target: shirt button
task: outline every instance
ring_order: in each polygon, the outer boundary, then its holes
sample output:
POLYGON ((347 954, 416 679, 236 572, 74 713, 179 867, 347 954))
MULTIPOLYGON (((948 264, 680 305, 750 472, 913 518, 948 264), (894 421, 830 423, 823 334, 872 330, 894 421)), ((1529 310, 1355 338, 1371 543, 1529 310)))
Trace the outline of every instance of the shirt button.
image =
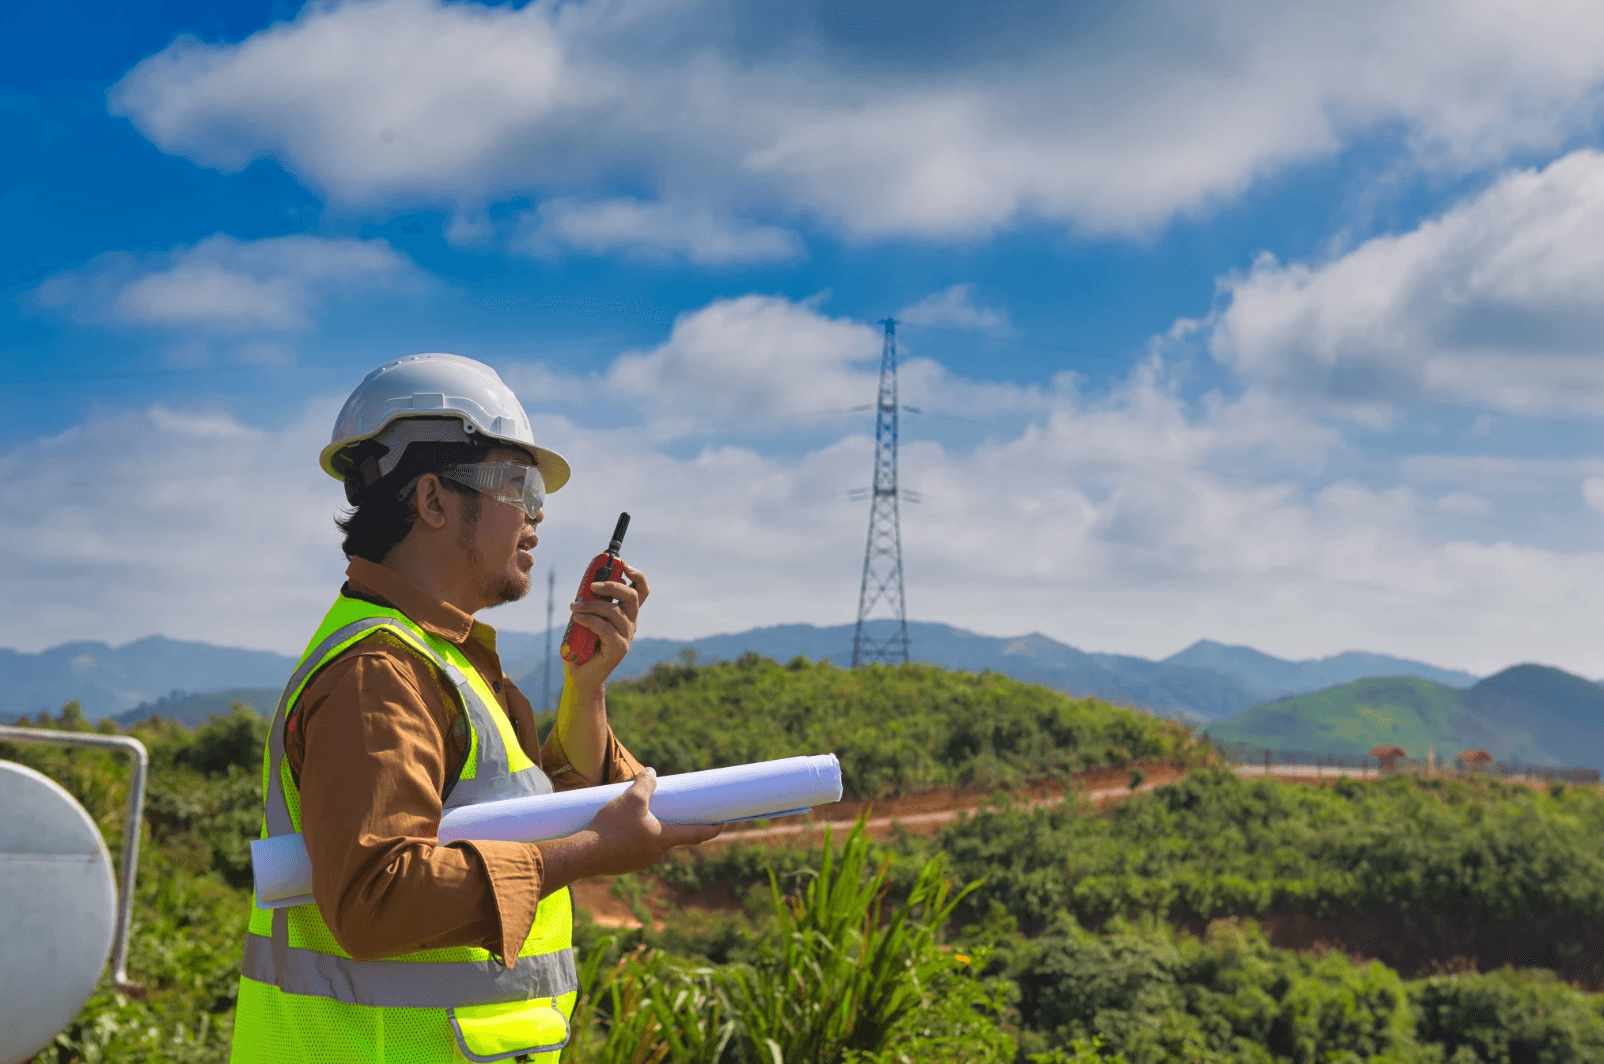
POLYGON ((500 681, 495 681, 493 684, 493 688, 498 694, 501 690, 501 686, 502 686, 500 681))

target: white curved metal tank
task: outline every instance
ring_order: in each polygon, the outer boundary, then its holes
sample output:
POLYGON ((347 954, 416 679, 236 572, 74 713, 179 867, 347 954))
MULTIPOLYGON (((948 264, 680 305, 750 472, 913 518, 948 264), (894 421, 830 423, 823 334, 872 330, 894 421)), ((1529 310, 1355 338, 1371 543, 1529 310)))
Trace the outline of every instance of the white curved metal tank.
POLYGON ((111 950, 116 924, 117 899, 109 853, 93 820, 69 793, 42 774, 13 762, 0 761, 0 1062, 27 1060, 77 1016, 100 978, 111 950))

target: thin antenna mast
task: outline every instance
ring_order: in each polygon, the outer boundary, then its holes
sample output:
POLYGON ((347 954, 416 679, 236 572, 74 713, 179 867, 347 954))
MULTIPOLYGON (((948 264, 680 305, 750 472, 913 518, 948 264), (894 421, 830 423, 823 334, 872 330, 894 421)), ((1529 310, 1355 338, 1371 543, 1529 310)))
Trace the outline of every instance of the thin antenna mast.
POLYGON ((898 469, 898 401, 895 320, 889 317, 882 322, 885 327, 877 406, 874 478, 852 664, 854 668, 872 662, 907 664, 909 655, 900 536, 898 469), (890 637, 878 640, 865 633, 865 622, 878 605, 883 604, 897 624, 890 637))
POLYGON ((551 712, 551 676, 552 654, 552 636, 555 598, 555 566, 548 570, 547 628, 545 634, 545 663, 543 673, 543 691, 542 712, 551 712))

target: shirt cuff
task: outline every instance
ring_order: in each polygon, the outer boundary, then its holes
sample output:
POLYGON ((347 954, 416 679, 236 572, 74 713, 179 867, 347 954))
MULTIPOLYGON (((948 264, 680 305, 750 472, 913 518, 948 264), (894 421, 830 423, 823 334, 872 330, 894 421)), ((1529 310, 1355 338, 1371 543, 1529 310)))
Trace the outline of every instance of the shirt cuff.
POLYGON ((454 844, 476 853, 485 868, 496 910, 496 927, 480 944, 495 955, 508 970, 514 966, 533 925, 540 899, 544 875, 543 857, 536 845, 504 841, 478 840, 454 844))
POLYGON ((606 750, 602 760, 602 771, 600 780, 592 780, 579 773, 573 766, 558 737, 558 729, 553 727, 544 744, 542 751, 542 766, 556 791, 563 791, 632 780, 643 771, 643 767, 618 740, 609 725, 606 750))

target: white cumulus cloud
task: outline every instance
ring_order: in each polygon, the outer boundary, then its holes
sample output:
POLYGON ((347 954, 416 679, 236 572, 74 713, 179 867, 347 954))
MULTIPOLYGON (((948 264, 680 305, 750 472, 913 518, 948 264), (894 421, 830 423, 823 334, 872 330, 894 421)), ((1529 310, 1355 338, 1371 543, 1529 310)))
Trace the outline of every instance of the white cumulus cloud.
POLYGON ((718 265, 795 259, 802 253, 801 243, 795 234, 777 226, 743 224, 710 212, 680 209, 661 202, 647 203, 631 199, 612 199, 593 203, 559 199, 548 201, 525 218, 519 245, 524 250, 540 253, 570 248, 598 255, 615 251, 652 260, 679 256, 698 264, 718 265))
POLYGON ((292 651, 332 600, 343 568, 333 519, 343 502, 338 484, 317 469, 316 456, 338 407, 337 400, 313 403, 295 423, 270 431, 242 424, 226 411, 169 403, 102 413, 71 430, 0 454, 0 473, 12 502, 0 514, 0 581, 14 601, 34 604, 25 614, 13 610, 0 625, 0 643, 32 650, 78 637, 121 642, 155 633, 238 646, 292 651))
MULTIPOLYGON (((124 252, 104 252, 83 266, 49 277, 34 290, 39 303, 66 311, 81 321, 235 334, 257 331, 301 331, 314 326, 313 312, 332 291, 348 292, 415 284, 422 278, 409 261, 381 240, 327 239, 302 235, 244 241, 219 233, 190 246, 181 246, 164 253, 138 257, 124 252)), ((285 360, 283 350, 260 344, 240 349, 244 361, 273 363, 285 360)))
POLYGON ((1145 0, 1095 10, 1043 0, 991 8, 882 5, 852 12, 810 1, 784 5, 714 0, 618 0, 501 6, 421 0, 330 0, 231 44, 182 37, 138 64, 111 90, 111 106, 163 150, 230 173, 271 157, 334 202, 380 209, 427 203, 470 215, 489 201, 558 200, 547 237, 726 262, 775 257, 791 243, 771 219, 804 217, 857 241, 902 236, 967 240, 1028 220, 1097 232, 1138 233, 1236 196, 1257 180, 1295 163, 1331 157, 1360 136, 1400 134, 1422 165, 1463 170, 1557 144, 1595 119, 1604 60, 1604 8, 1577 0, 1513 7, 1502 0, 1360 0, 1339 6, 1145 0), (595 197, 597 186, 628 191, 630 198, 595 197))
POLYGON ((677 318, 668 341, 647 352, 622 354, 607 373, 609 389, 659 413, 680 417, 758 418, 803 415, 859 404, 872 397, 880 347, 878 331, 859 322, 826 318, 810 307, 776 297, 750 296, 721 301, 677 318))
MULTIPOLYGON (((568 373, 539 362, 515 363, 504 370, 509 382, 532 401, 575 406, 586 403, 625 407, 640 421, 640 428, 657 439, 740 431, 756 434, 783 434, 826 420, 867 410, 876 393, 883 336, 881 326, 825 316, 814 302, 796 302, 777 296, 749 295, 720 300, 678 316, 667 339, 646 351, 624 351, 604 371, 587 376, 568 373)), ((960 379, 932 359, 906 354, 899 360, 900 396, 909 405, 923 404, 973 420, 1004 414, 1045 414, 1075 389, 1072 376, 1063 373, 1044 386, 960 379)))
POLYGON ((963 282, 932 294, 900 311, 896 316, 897 320, 912 325, 951 327, 1001 335, 1011 332, 1008 316, 1004 310, 974 303, 975 287, 973 283, 963 282))
POLYGON ((1604 477, 1592 477, 1585 480, 1582 485, 1582 491, 1585 502, 1592 510, 1604 515, 1604 477))
POLYGON ((1308 394, 1361 408, 1424 399, 1464 402, 1522 413, 1565 411, 1604 412, 1604 153, 1578 150, 1539 170, 1509 172, 1488 189, 1406 233, 1375 238, 1328 262, 1283 264, 1266 256, 1244 275, 1229 279, 1210 341, 1214 355, 1255 385, 1308 394))

